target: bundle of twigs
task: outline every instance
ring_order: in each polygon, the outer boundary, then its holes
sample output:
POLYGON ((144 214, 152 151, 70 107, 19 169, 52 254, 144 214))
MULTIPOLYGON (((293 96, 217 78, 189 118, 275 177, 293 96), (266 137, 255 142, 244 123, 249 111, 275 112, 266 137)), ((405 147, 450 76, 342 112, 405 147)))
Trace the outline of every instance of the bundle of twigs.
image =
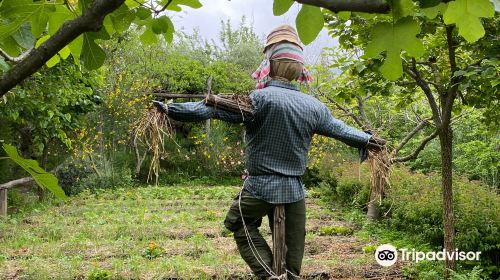
POLYGON ((251 100, 249 96, 236 94, 229 96, 221 96, 210 94, 208 94, 205 99, 206 104, 222 110, 231 112, 240 113, 245 117, 251 117, 254 113, 254 108, 251 100))
POLYGON ((372 192, 379 194, 383 194, 385 191, 385 186, 389 184, 390 170, 390 163, 389 154, 386 147, 380 150, 370 150, 368 160, 370 165, 372 176, 371 175, 372 192))
POLYGON ((156 107, 153 107, 148 109, 146 113, 136 122, 134 130, 134 139, 142 142, 151 153, 152 157, 149 169, 147 181, 149 182, 155 176, 155 184, 158 184, 160 164, 160 159, 165 155, 164 144, 165 136, 172 137, 173 131, 171 124, 167 116, 156 107))
POLYGON ((379 215, 378 211, 378 207, 381 203, 385 193, 386 186, 389 186, 390 168, 390 163, 389 152, 385 146, 380 149, 375 149, 369 150, 368 161, 370 166, 371 172, 371 183, 370 200, 368 204, 368 217, 373 220, 378 219, 379 215))

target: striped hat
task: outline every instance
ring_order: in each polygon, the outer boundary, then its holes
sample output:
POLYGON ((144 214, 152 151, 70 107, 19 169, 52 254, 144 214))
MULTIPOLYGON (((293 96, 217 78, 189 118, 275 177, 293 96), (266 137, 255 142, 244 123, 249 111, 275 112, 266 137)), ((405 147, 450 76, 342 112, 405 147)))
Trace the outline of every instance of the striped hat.
POLYGON ((267 37, 266 44, 264 49, 264 53, 265 53, 269 46, 279 42, 286 41, 293 43, 300 47, 302 49, 296 30, 291 26, 289 25, 282 25, 278 27, 274 29, 273 29, 267 37))
MULTIPOLYGON (((266 84, 270 79, 270 74, 271 66, 270 61, 275 60, 291 60, 296 61, 303 65, 304 61, 303 52, 301 47, 294 43, 291 43, 287 41, 282 41, 273 44, 268 48, 266 48, 265 53, 265 58, 262 62, 257 70, 252 74, 252 78, 257 81, 256 88, 260 89, 264 88, 266 84)), ((313 80, 308 70, 304 67, 302 67, 302 71, 300 75, 297 79, 298 82, 306 84, 311 82, 313 80)))

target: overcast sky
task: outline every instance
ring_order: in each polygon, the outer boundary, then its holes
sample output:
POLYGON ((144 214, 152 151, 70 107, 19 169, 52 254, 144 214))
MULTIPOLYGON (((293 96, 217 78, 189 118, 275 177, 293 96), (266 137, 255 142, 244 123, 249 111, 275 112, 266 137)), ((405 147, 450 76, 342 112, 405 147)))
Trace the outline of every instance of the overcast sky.
MULTIPOLYGON (((213 39, 217 40, 220 29, 220 21, 230 19, 233 26, 236 27, 240 22, 242 17, 246 16, 248 22, 253 23, 254 29, 264 40, 265 36, 275 27, 281 24, 289 24, 295 27, 295 19, 300 7, 296 2, 285 15, 277 17, 273 16, 272 8, 273 0, 200 0, 204 7, 198 9, 184 8, 182 13, 172 13, 174 24, 177 30, 183 28, 186 33, 192 33, 195 28, 199 29, 202 36, 208 40, 213 39)), ((305 53, 308 64, 316 63, 323 47, 330 47, 336 44, 335 40, 328 36, 326 30, 323 30, 318 38, 312 43, 305 48, 305 53)))

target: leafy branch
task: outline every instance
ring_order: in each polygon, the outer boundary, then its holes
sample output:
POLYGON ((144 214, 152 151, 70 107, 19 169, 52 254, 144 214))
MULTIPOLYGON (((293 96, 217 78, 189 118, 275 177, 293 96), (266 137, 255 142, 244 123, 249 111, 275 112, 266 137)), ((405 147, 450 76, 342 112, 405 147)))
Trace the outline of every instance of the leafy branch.
POLYGON ((0 80, 0 96, 5 95, 11 89, 21 82, 26 78, 34 73, 55 55, 79 36, 86 32, 98 32, 102 27, 105 16, 118 9, 126 0, 95 0, 81 16, 69 21, 65 22, 58 31, 44 42, 37 48, 32 51, 17 64, 5 73, 0 80))

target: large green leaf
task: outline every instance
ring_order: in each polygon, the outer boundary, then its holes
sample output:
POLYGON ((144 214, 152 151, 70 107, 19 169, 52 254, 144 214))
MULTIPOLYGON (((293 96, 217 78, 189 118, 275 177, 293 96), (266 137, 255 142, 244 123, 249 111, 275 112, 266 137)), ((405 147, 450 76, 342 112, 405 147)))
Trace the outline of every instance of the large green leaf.
MULTIPOLYGON (((171 43, 173 39, 174 30, 174 26, 171 20, 166 16, 162 16, 158 18, 157 18, 152 21, 151 27, 147 28, 152 30, 154 34, 163 34, 164 38, 166 39, 167 43, 171 43)), ((152 38, 150 33, 147 29, 146 32, 142 35, 146 37, 144 39, 141 35, 141 41, 146 44, 152 44, 156 42, 157 40, 152 38)))
POLYGON ((80 58, 86 68, 90 70, 94 70, 100 68, 105 61, 106 55, 104 51, 95 41, 96 37, 96 33, 83 33, 83 44, 80 58))
POLYGON ((434 19, 440 12, 443 16, 446 10, 447 6, 447 4, 445 3, 439 3, 441 4, 432 7, 424 8, 421 9, 422 14, 426 16, 427 18, 432 19, 434 19))
POLYGON ((135 8, 139 6, 143 3, 144 3, 145 0, 126 0, 125 3, 126 6, 130 8, 135 8))
POLYGON ((173 40, 173 36, 175 32, 175 29, 173 24, 171 20, 169 19, 168 18, 169 24, 169 26, 167 31, 163 33, 163 35, 165 38, 167 43, 171 43, 173 40))
POLYGON ((350 18, 352 14, 352 12, 348 11, 337 12, 337 17, 342 20, 346 20, 350 19, 350 18))
POLYGON ((275 16, 279 16, 285 14, 290 8, 293 5, 294 1, 292 0, 274 0, 273 7, 273 13, 275 16))
POLYGON ((41 36, 43 32, 45 32, 49 18, 48 14, 55 11, 55 5, 51 4, 45 4, 40 12, 31 17, 31 30, 34 37, 37 38, 41 36))
POLYGON ((0 40, 2 40, 16 32, 25 22, 30 22, 33 27, 34 35, 39 35, 44 31, 47 22, 44 14, 52 10, 55 4, 56 4, 62 1, 50 1, 44 0, 40 1, 24 0, 3 0, 0 9, 0 18, 9 19, 9 23, 5 23, 0 26, 0 40))
POLYGON ((447 24, 456 24, 460 35, 470 42, 475 42, 484 36, 485 31, 480 20, 481 17, 489 18, 494 16, 494 5, 487 0, 457 0, 448 3, 448 7, 444 15, 444 22, 447 24))
POLYGON ((115 33, 114 25, 109 15, 105 17, 103 22, 103 26, 106 31, 107 34, 111 35, 115 33))
POLYGON ((10 65, 6 62, 5 61, 3 57, 0 57, 0 72, 8 71, 10 69, 10 65))
POLYGON ((302 42, 306 45, 312 42, 318 35, 324 26, 324 18, 320 8, 318 7, 307 5, 304 4, 298 14, 296 20, 296 25, 298 34, 302 42))
POLYGON ((151 12, 151 10, 143 7, 140 7, 136 9, 136 14, 139 19, 143 20, 150 19, 152 17, 151 12))
POLYGON ((148 26, 140 37, 140 41, 145 45, 151 45, 157 43, 158 41, 157 35, 153 32, 152 28, 148 26))
POLYGON ((18 43, 16 41, 12 36, 9 36, 0 41, 0 48, 9 55, 13 57, 16 57, 21 54, 22 50, 18 43))
POLYGON ((83 35, 80 35, 68 45, 69 48, 72 56, 75 62, 75 63, 80 64, 80 57, 82 52, 83 44, 83 35))
POLYGON ((167 31, 169 27, 170 19, 166 16, 161 16, 161 17, 153 19, 152 27, 152 31, 156 34, 161 34, 167 32, 167 31))
POLYGON ((381 73, 389 80, 395 80, 401 77, 403 73, 402 66, 402 61, 400 56, 401 50, 405 50, 411 57, 419 57, 424 53, 423 43, 415 37, 420 31, 420 27, 418 23, 410 17, 399 20, 395 24, 387 23, 379 23, 374 26, 371 32, 372 39, 365 49, 365 57, 372 58, 378 56, 381 52, 386 52, 386 57, 384 62, 380 69, 381 73))
POLYGON ((58 54, 60 55, 62 59, 67 59, 71 53, 71 51, 68 45, 67 45, 62 49, 60 50, 58 54))
MULTIPOLYGON (((182 10, 181 5, 184 6, 190 7, 196 9, 203 7, 199 0, 172 0, 172 1, 167 8, 168 10, 177 11, 179 11, 178 12, 182 10)), ((168 1, 169 0, 163 0, 161 3, 161 5, 165 5, 168 1)))
POLYGON ((121 5, 119 8, 109 15, 113 24, 113 26, 116 32, 120 33, 126 31, 130 26, 132 22, 135 18, 136 16, 134 11, 130 10, 127 6, 128 5, 121 5))
POLYGON ((58 198, 62 199, 66 198, 65 193, 59 185, 57 178, 52 174, 47 172, 41 168, 35 160, 27 159, 22 158, 18 153, 15 147, 7 144, 3 144, 3 148, 7 154, 8 157, 15 162, 31 175, 39 187, 46 189, 53 193, 58 198))
POLYGON ((32 34, 31 29, 28 23, 24 23, 16 32, 12 34, 12 38, 24 49, 28 49, 33 47, 35 42, 35 39, 32 34))
POLYGON ((394 0, 393 3, 392 11, 393 15, 396 20, 409 16, 414 14, 416 10, 414 9, 416 8, 415 3, 411 0, 394 0))
POLYGON ((55 34, 64 23, 65 22, 70 19, 74 18, 74 14, 73 14, 64 6, 62 6, 58 5, 53 12, 50 13, 48 22, 49 24, 48 30, 50 35, 51 35, 55 34))

